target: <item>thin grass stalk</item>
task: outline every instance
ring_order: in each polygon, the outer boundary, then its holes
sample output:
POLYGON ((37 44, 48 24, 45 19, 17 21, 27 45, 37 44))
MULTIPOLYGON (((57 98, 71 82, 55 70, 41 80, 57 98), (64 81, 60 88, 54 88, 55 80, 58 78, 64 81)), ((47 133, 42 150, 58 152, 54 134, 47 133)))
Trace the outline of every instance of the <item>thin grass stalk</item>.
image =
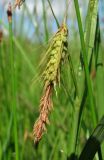
MULTIPOLYGON (((1 75, 4 83, 3 83, 3 88, 5 93, 6 93, 5 91, 7 90, 5 90, 6 89, 6 86, 5 86, 4 66, 3 66, 3 58, 2 58, 2 39, 3 39, 3 33, 2 30, 0 30, 0 71, 1 71, 1 75)), ((0 148, 2 148, 0 149, 0 160, 2 160, 2 156, 3 156, 3 151, 2 151, 3 149, 2 149, 3 148, 1 142, 0 142, 0 148)), ((7 100, 5 99, 5 100, 7 100)), ((6 95, 6 94, 5 94, 6 95)), ((5 101, 6 102, 6 101, 5 101)))
MULTIPOLYGON (((12 34, 13 38, 13 42, 14 42, 16 47, 18 48, 19 52, 20 54, 21 52, 21 56, 22 55, 24 60, 25 60, 27 64, 30 69, 30 73, 31 71, 33 75, 35 74, 35 70, 33 65, 26 54, 25 50, 24 49, 21 45, 18 39, 16 39, 12 34)), ((9 31, 9 29, 0 19, 0 24, 2 24, 4 28, 8 31, 9 31)))
POLYGON ((3 154, 2 150, 2 146, 0 141, 0 160, 2 160, 2 152, 3 154))
POLYGON ((84 34, 86 46, 88 58, 88 63, 90 63, 91 56, 93 52, 95 39, 96 29, 97 21, 98 7, 98 1, 100 0, 89 0, 88 10, 86 20, 85 32, 84 34))
MULTIPOLYGON (((84 36, 85 40, 86 48, 88 52, 87 53, 88 57, 88 61, 89 69, 91 68, 91 61, 94 48, 94 42, 96 38, 95 39, 96 31, 97 18, 98 8, 98 0, 92 0, 92 1, 90 0, 89 2, 87 14, 86 20, 85 31, 84 36)), ((86 86, 84 84, 85 88, 85 90, 83 86, 84 91, 81 91, 84 93, 82 99, 82 101, 80 107, 79 120, 78 133, 78 135, 80 131, 79 131, 81 119, 83 113, 83 109, 85 105, 86 102, 87 90, 86 86)), ((96 117, 96 114, 95 115, 96 117)))
POLYGON ((79 121, 78 123, 79 115, 79 111, 80 107, 79 109, 80 103, 79 99, 80 98, 76 97, 74 103, 74 107, 72 113, 72 121, 70 133, 70 143, 69 152, 69 156, 72 156, 70 155, 76 152, 76 148, 77 134, 77 129, 78 125, 79 121))
POLYGON ((34 7, 34 16, 36 24, 35 22, 35 27, 34 38, 37 34, 38 41, 39 39, 40 45, 42 43, 41 40, 41 35, 39 34, 40 32, 40 26, 39 28, 40 25, 38 20, 38 16, 39 16, 37 12, 37 0, 35 2, 36 5, 34 7))
MULTIPOLYGON (((94 52, 93 53, 94 47, 94 41, 96 41, 96 36, 95 38, 96 32, 97 19, 98 7, 98 0, 92 0, 92 1, 90 0, 89 2, 87 14, 86 20, 85 31, 84 35, 86 46, 88 58, 89 71, 91 69, 92 55, 94 52)), ((78 136, 80 131, 79 131, 81 119, 83 112, 84 107, 86 102, 87 90, 86 86, 85 85, 84 93, 82 99, 82 101, 80 107, 79 121, 78 132, 78 136)), ((95 115, 96 117, 96 112, 95 115)))
POLYGON ((77 18, 79 28, 80 38, 82 50, 82 53, 84 64, 85 73, 87 86, 88 90, 89 103, 91 108, 92 114, 93 126, 96 126, 97 118, 96 120, 95 111, 94 102, 93 98, 93 94, 91 82, 90 77, 88 64, 87 59, 87 53, 84 39, 84 35, 83 31, 81 18, 79 8, 78 0, 74 0, 74 2, 77 18))
POLYGON ((7 130, 7 136, 6 137, 2 148, 4 149, 2 149, 3 155, 2 153, 3 158, 7 157, 5 156, 6 154, 6 150, 7 152, 8 145, 10 141, 11 132, 13 121, 13 113, 11 111, 11 114, 8 127, 7 130))
POLYGON ((69 53, 68 60, 69 58, 69 62, 71 73, 71 74, 73 81, 75 89, 75 96, 79 96, 79 94, 77 82, 75 73, 72 61, 71 55, 69 53))
POLYGON ((43 12, 43 16, 44 26, 45 36, 45 40, 47 44, 49 38, 48 34, 47 23, 46 13, 45 9, 46 11, 45 6, 45 0, 42 0, 43 12))
MULTIPOLYGON (((2 30, 1 32, 0 30, 0 64, 1 74, 3 81, 3 89, 4 93, 3 91, 4 95, 4 103, 5 109, 8 113, 9 111, 9 104, 10 106, 9 102, 8 93, 9 92, 8 89, 8 85, 9 81, 7 84, 8 75, 6 66, 5 62, 4 58, 5 59, 4 53, 5 55, 4 49, 3 34, 2 30)), ((10 126, 11 125, 7 126, 7 131, 6 138, 4 140, 4 144, 3 142, 1 151, 0 155, 1 153, 0 158, 0 159, 4 159, 6 157, 5 152, 8 146, 8 144, 10 137, 10 128, 9 130, 10 126)))
MULTIPOLYGON (((25 18, 25 10, 22 14, 21 18, 20 25, 19 29, 21 37, 23 38, 24 34, 23 26, 25 18)), ((23 8, 24 10, 24 5, 23 8)))
MULTIPOLYGON (((79 28, 80 36, 81 45, 82 49, 82 53, 84 64, 85 73, 87 86, 88 90, 88 96, 90 103, 90 107, 92 112, 93 126, 95 126, 97 121, 95 113, 94 104, 93 95, 91 83, 89 72, 89 69, 87 59, 87 55, 85 43, 84 39, 84 35, 82 25, 80 13, 79 9, 79 5, 77 0, 74 0, 74 3, 76 11, 77 19, 79 28)), ((74 108, 75 107, 76 107, 74 112, 76 113, 74 114, 72 120, 73 118, 73 123, 75 120, 75 124, 74 122, 71 133, 71 145, 69 151, 69 153, 77 152, 76 151, 77 144, 78 132, 81 118, 79 117, 82 115, 83 111, 80 112, 80 110, 81 108, 82 111, 82 107, 80 108, 80 105, 82 106, 81 97, 80 95, 84 88, 83 89, 84 85, 83 84, 85 83, 83 78, 82 79, 82 83, 83 86, 79 93, 79 97, 76 98, 78 98, 77 102, 75 98, 74 108)), ((86 98, 82 97, 84 98, 83 100, 86 98)), ((83 77, 83 74, 82 76, 83 77)))
POLYGON ((51 10, 54 18, 56 22, 57 27, 59 28, 60 26, 57 18, 56 17, 51 4, 50 1, 51 0, 47 0, 49 4, 51 10))
MULTIPOLYGON (((52 160, 54 153, 58 151, 56 150, 55 149, 58 142, 60 145, 59 138, 61 134, 60 135, 60 130, 58 130, 57 135, 57 136, 55 137, 54 144, 52 140, 52 143, 53 147, 50 154, 49 159, 50 160, 52 160)), ((64 124, 67 117, 69 113, 68 112, 69 108, 66 108, 64 115, 61 120, 61 124, 64 124)), ((50 135, 48 136, 49 138, 47 139, 50 139, 50 135)), ((61 143, 62 143, 62 142, 61 141, 61 143)), ((63 149, 64 151, 64 148, 63 149)))
MULTIPOLYGON (((26 4, 26 3, 24 4, 24 11, 26 11, 27 15, 36 30, 38 30, 38 28, 39 27, 35 19, 35 23, 33 18, 33 14, 31 14, 31 12, 26 4), (38 26, 38 27, 37 26, 38 26)), ((23 16, 23 14, 21 19, 21 30, 23 29, 22 23, 23 24, 23 21, 26 18, 24 17, 25 15, 23 16)), ((35 18, 36 19, 37 17, 36 16, 38 16, 38 15, 34 15, 35 18)), ((39 31, 38 31, 38 34, 36 33, 39 36, 39 31)), ((34 11, 35 12, 35 11, 34 11)), ((21 33, 22 33, 22 32, 21 33)))
POLYGON ((59 137, 59 136, 58 134, 55 138, 54 145, 53 143, 53 148, 49 157, 49 160, 52 160, 55 153, 56 148, 58 143, 59 137))
POLYGON ((6 105, 8 109, 9 104, 8 106, 8 97, 7 90, 7 86, 6 83, 7 85, 6 81, 6 77, 5 66, 4 62, 3 49, 3 42, 2 37, 3 39, 3 34, 1 30, 0 33, 0 63, 1 73, 3 81, 3 87, 5 95, 5 107, 6 105))
POLYGON ((9 25, 9 35, 10 49, 9 48, 10 56, 10 63, 11 79, 11 104, 13 116, 13 120, 14 126, 13 124, 14 134, 15 152, 15 156, 16 155, 15 159, 18 160, 19 160, 19 154, 18 141, 17 126, 17 115, 16 111, 17 113, 16 108, 17 108, 16 97, 16 91, 17 93, 16 88, 16 83, 15 68, 14 56, 13 49, 13 39, 12 24, 12 13, 11 4, 9 4, 7 12, 8 19, 9 25))

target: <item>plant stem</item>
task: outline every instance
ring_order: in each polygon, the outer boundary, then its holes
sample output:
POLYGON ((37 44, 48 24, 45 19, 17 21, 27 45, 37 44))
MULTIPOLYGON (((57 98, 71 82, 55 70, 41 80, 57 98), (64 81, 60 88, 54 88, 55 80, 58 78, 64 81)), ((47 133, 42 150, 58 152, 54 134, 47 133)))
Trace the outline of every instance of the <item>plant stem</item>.
POLYGON ((19 155, 18 146, 18 142, 17 127, 17 116, 16 111, 17 113, 16 109, 17 107, 16 98, 16 86, 15 67, 14 59, 13 48, 13 42, 12 27, 12 21, 9 21, 9 34, 10 48, 10 64, 11 78, 11 95, 12 93, 11 100, 11 104, 13 115, 13 119, 14 127, 13 125, 14 129, 14 138, 15 146, 16 160, 19 160, 19 155))
POLYGON ((84 35, 83 31, 81 18, 79 8, 78 0, 74 0, 74 2, 77 18, 79 28, 80 38, 82 50, 82 54, 84 62, 84 66, 85 72, 86 80, 88 91, 88 96, 91 109, 92 113, 93 126, 95 127, 97 122, 96 116, 95 115, 95 111, 94 104, 93 95, 91 83, 89 72, 89 69, 87 59, 87 53, 84 39, 84 35))
POLYGON ((48 41, 48 37, 50 36, 48 36, 47 23, 46 13, 45 8, 45 2, 46 1, 42 0, 43 10, 43 14, 44 26, 45 34, 45 38, 46 44, 48 41))
POLYGON ((47 0, 49 4, 51 10, 54 18, 56 22, 57 27, 59 28, 60 26, 58 21, 54 13, 53 9, 51 5, 50 0, 47 0))

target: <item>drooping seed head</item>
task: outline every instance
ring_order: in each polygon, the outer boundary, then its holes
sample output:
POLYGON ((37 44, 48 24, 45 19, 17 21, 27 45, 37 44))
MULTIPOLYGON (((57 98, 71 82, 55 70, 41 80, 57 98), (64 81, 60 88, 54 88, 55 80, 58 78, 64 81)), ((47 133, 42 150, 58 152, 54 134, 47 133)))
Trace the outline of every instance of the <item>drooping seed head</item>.
POLYGON ((40 113, 39 117, 34 126, 33 130, 33 134, 35 143, 39 142, 43 134, 46 129, 46 124, 50 124, 49 123, 48 117, 52 107, 52 101, 51 97, 53 89, 56 85, 56 84, 60 82, 60 72, 62 63, 65 58, 65 56, 67 52, 67 42, 68 30, 66 24, 63 24, 59 29, 55 35, 52 40, 51 49, 49 49, 49 59, 46 65, 45 69, 43 73, 44 83, 44 90, 43 95, 40 102, 40 113))

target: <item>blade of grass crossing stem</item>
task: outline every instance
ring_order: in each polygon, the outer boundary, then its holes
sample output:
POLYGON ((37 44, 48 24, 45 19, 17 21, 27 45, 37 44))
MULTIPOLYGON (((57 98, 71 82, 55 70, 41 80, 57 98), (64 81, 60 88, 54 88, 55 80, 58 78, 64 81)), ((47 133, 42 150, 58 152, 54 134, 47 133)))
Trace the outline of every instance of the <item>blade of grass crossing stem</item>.
POLYGON ((97 123, 95 112, 94 104, 93 95, 91 82, 89 73, 89 69, 87 59, 87 55, 85 43, 84 39, 84 35, 83 31, 81 18, 79 8, 78 0, 74 0, 74 3, 77 17, 78 25, 79 29, 80 37, 82 52, 83 59, 84 63, 84 67, 85 71, 86 80, 88 91, 89 104, 91 108, 92 116, 93 126, 96 126, 96 121, 97 123))
POLYGON ((12 97, 11 101, 11 105, 13 114, 13 121, 14 125, 13 126, 14 132, 14 136, 15 150, 15 157, 16 155, 15 159, 18 160, 19 160, 19 155, 18 146, 18 142, 17 127, 17 115, 16 110, 17 106, 16 99, 16 86, 15 81, 16 83, 15 74, 15 65, 14 60, 13 45, 13 40, 12 25, 12 20, 10 20, 9 23, 9 34, 10 48, 10 64, 11 78, 11 95, 12 93, 11 99, 12 97))

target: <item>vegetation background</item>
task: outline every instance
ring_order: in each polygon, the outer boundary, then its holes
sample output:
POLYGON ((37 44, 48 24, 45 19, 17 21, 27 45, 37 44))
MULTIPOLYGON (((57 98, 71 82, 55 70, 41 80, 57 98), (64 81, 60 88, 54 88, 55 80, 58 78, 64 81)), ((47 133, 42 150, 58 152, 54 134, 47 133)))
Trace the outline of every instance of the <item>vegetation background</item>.
MULTIPOLYGON (((63 65, 61 77, 62 79, 60 88, 57 88, 57 96, 54 92, 53 99, 53 104, 54 108, 50 116, 50 124, 47 128, 47 132, 43 137, 38 146, 34 146, 32 138, 32 133, 33 125, 39 114, 39 103, 42 93, 42 80, 40 76, 43 70, 42 65, 38 66, 44 57, 46 58, 45 53, 49 41, 57 30, 57 25, 51 9, 52 8, 55 15, 60 25, 62 24, 68 1, 58 0, 50 0, 51 6, 50 5, 48 0, 26 0, 20 8, 21 9, 16 8, 13 12, 12 27, 8 22, 7 16, 8 0, 2 0, 0 3, 0 34, 3 33, 2 39, 0 43, 0 160, 10 160, 14 159, 19 160, 31 160, 35 159, 38 160, 65 160, 69 158, 75 160, 75 156, 69 156, 73 153, 78 156, 80 155, 87 140, 98 123, 104 114, 104 46, 104 0, 78 0, 70 0, 68 10, 68 15, 67 24, 69 32, 68 43, 69 48, 68 51, 71 56, 71 59, 76 78, 73 79, 72 75, 72 71, 70 68, 70 62, 67 62, 63 65), (79 96, 78 100, 76 100, 74 82, 75 80, 78 86, 79 96), (86 53, 87 57, 83 55, 86 53)), ((99 144, 103 141, 104 129, 104 122, 103 122, 100 129, 100 136, 95 134, 96 139, 98 140, 99 144)), ((96 154, 95 159, 104 159, 104 146, 102 145, 98 154, 96 154)), ((94 147, 95 143, 91 147, 94 148, 94 147)), ((88 157, 83 159, 88 160, 88 157)))

